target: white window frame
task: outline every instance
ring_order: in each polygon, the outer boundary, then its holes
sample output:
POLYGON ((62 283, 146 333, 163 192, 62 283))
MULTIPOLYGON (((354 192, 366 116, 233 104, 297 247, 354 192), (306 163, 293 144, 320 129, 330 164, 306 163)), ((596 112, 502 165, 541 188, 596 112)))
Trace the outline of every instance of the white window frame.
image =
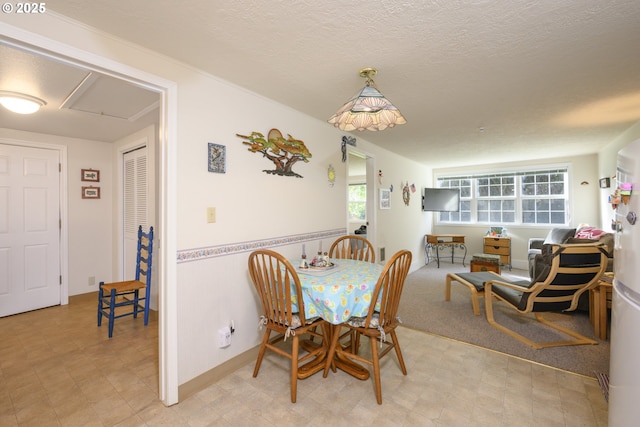
MULTIPOLYGON (((461 203, 468 202, 470 206, 470 221, 443 220, 443 218, 451 218, 453 213, 439 213, 435 216, 437 225, 478 225, 503 224, 507 226, 567 226, 570 220, 571 174, 570 164, 554 164, 552 165, 545 165, 519 170, 510 169, 491 171, 480 171, 461 174, 457 173, 444 173, 434 176, 435 186, 439 187, 442 181, 471 179, 471 197, 464 197, 461 193, 461 203), (523 222, 523 201, 537 198, 564 200, 564 223, 544 222, 523 222), (564 194, 555 196, 551 194, 543 195, 536 197, 536 195, 529 196, 523 194, 522 177, 527 175, 536 174, 546 174, 558 173, 564 173, 564 194), (514 200, 514 222, 508 222, 492 220, 490 217, 482 221, 478 220, 478 200, 514 200), (483 178, 502 177, 505 176, 514 176, 514 195, 479 196, 478 179, 483 178)), ((461 215, 457 215, 459 220, 461 215)))

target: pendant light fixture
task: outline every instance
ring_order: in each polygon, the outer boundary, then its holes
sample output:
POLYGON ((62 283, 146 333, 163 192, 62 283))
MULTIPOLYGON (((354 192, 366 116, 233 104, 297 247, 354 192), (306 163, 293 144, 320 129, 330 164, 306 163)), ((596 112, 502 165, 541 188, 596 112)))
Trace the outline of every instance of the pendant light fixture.
POLYGON ((376 68, 364 68, 359 71, 359 75, 365 79, 365 86, 340 108, 334 115, 329 118, 328 122, 344 131, 363 130, 377 131, 398 125, 406 123, 406 120, 398 109, 378 91, 372 78, 377 74, 376 68))

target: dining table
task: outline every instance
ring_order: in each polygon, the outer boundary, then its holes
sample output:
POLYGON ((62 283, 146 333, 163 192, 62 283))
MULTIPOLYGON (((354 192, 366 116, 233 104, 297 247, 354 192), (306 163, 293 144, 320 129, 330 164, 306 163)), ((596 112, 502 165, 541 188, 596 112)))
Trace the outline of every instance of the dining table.
MULTIPOLYGON (((340 333, 341 325, 352 317, 366 317, 370 306, 373 292, 384 266, 380 264, 348 259, 333 259, 329 262, 334 265, 330 268, 299 268, 300 261, 290 260, 295 268, 299 278, 303 294, 305 317, 309 319, 320 317, 332 325, 331 334, 340 333)), ((335 366, 359 379, 368 379, 369 371, 363 367, 345 358, 335 359, 335 366)))

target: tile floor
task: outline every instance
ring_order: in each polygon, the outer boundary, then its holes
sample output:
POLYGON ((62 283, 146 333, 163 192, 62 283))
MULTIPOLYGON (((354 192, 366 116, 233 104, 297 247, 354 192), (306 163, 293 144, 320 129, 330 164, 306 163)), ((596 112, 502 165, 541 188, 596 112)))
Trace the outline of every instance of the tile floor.
POLYGON ((247 365, 177 405, 167 408, 158 399, 157 320, 144 329, 141 319, 124 318, 117 321, 113 339, 108 340, 106 326, 96 328, 95 296, 74 298, 68 306, 50 308, 0 319, 0 426, 264 426, 268 425, 353 426, 607 426, 607 406, 596 380, 546 367, 501 354, 401 327, 399 333, 409 376, 402 376, 394 355, 385 356, 382 365, 383 405, 376 404, 372 381, 359 381, 339 371, 325 379, 319 374, 298 383, 298 403, 290 404, 287 364, 281 358, 270 355, 264 361, 258 378, 252 378, 253 364, 247 365))

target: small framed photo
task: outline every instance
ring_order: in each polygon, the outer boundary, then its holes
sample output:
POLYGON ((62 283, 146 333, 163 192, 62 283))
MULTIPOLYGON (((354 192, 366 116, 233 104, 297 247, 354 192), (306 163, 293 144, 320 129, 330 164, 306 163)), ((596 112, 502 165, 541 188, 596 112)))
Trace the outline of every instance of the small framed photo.
POLYGON ((208 172, 222 173, 226 173, 226 146, 212 143, 208 143, 208 172))
POLYGON ((390 209, 390 190, 388 189, 380 189, 380 209, 390 209))
POLYGON ((602 188, 610 188, 610 178, 608 177, 604 177, 606 178, 601 178, 599 181, 599 187, 602 188))
POLYGON ((98 170, 86 169, 81 169, 81 180, 83 181, 96 182, 100 182, 100 171, 98 170))
POLYGON ((91 186, 87 187, 82 187, 82 199, 100 199, 100 187, 96 187, 91 186))

